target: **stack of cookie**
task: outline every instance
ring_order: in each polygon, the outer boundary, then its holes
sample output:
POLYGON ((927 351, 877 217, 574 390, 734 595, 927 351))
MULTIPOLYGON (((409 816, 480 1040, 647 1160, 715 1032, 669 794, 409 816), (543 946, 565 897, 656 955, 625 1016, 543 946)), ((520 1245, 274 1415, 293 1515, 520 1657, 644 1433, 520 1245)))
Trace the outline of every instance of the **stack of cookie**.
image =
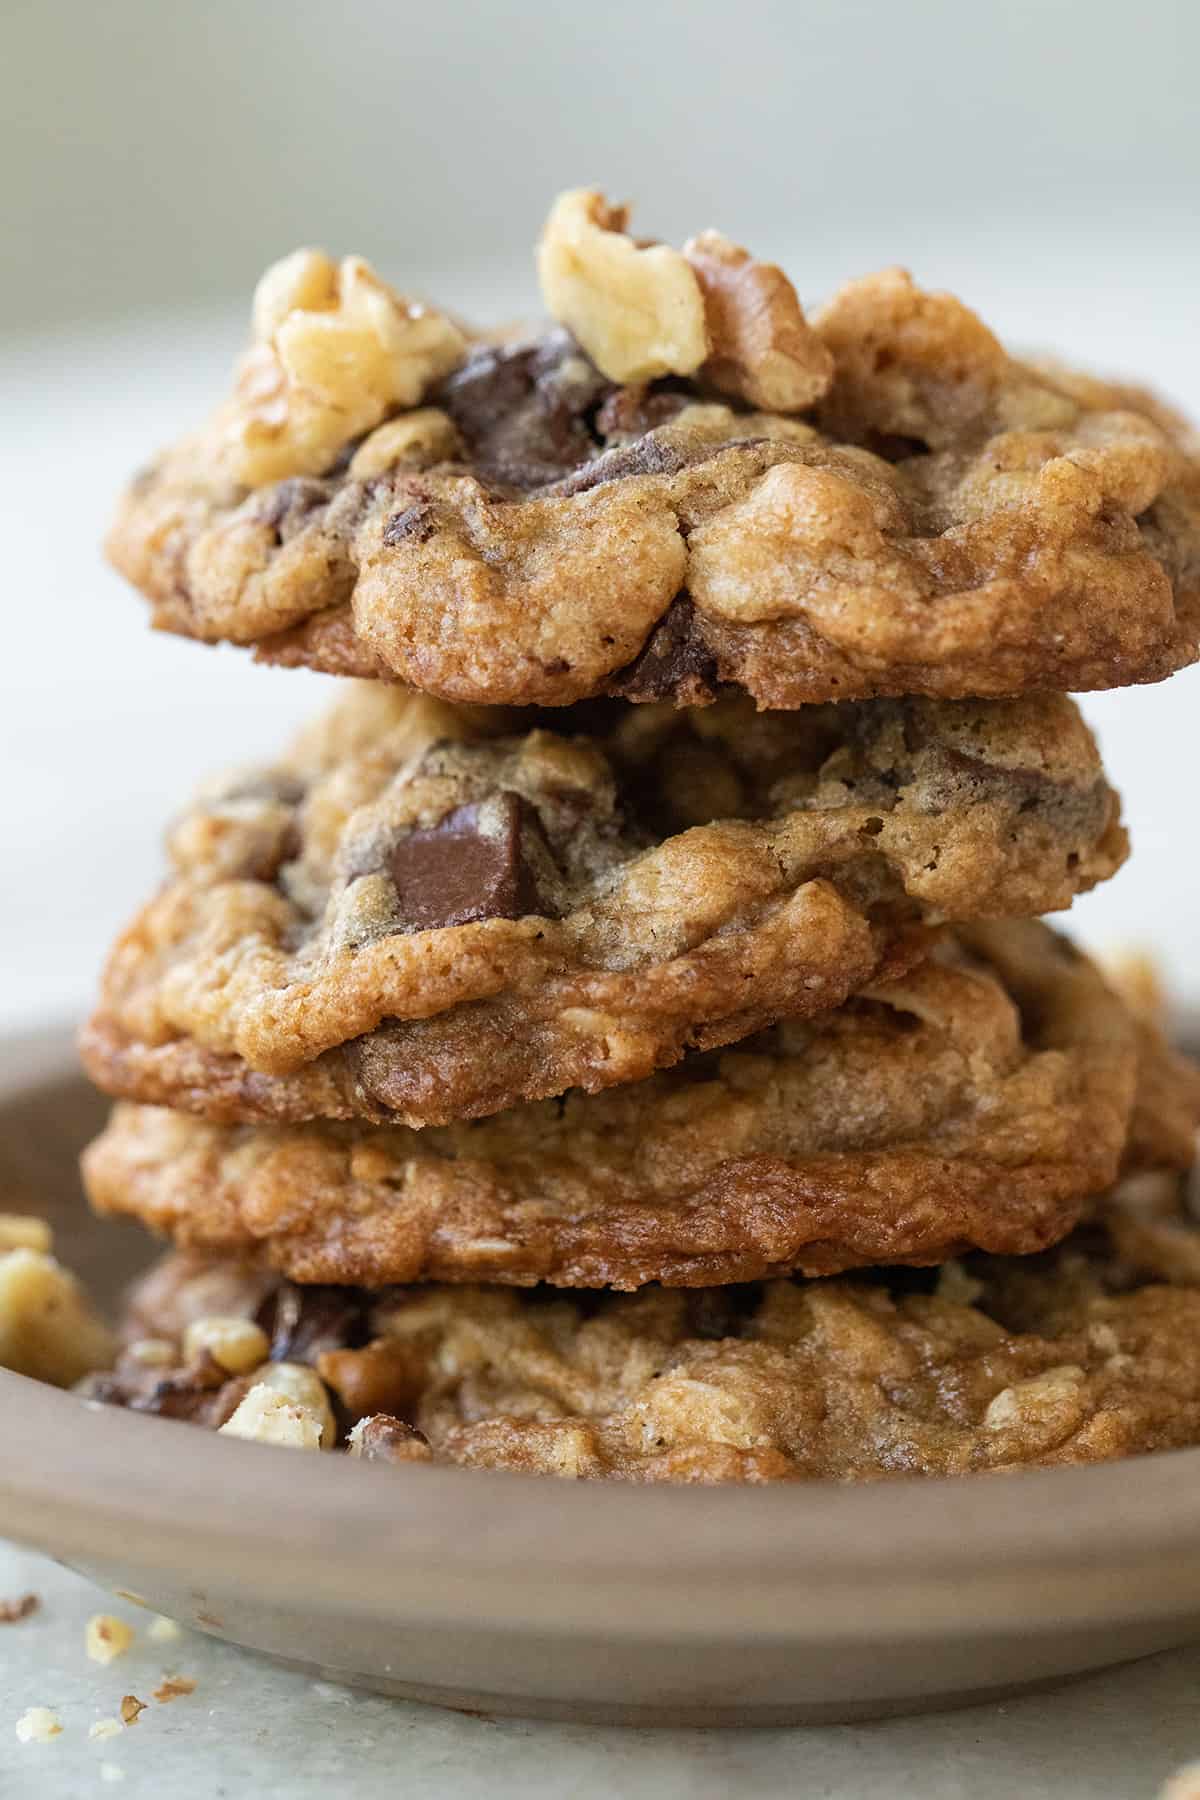
POLYGON ((381 1459, 688 1481, 935 1472, 1090 1459, 1200 1440, 1200 1249, 1179 1204, 1200 1103, 1197 1074, 1169 1050, 1148 1005, 1116 996, 1089 961, 1036 919, 1116 872, 1127 844, 1093 740, 1065 690, 1157 680, 1197 657, 1200 632, 1200 472, 1180 424, 1142 395, 1013 361, 972 312, 895 271, 850 284, 809 322, 786 275, 711 231, 676 249, 637 240, 598 193, 571 192, 553 206, 538 252, 550 330, 531 338, 475 335, 385 286, 364 262, 301 251, 269 271, 254 297, 254 343, 214 419, 136 479, 109 546, 164 628, 354 680, 278 763, 210 784, 169 832, 170 877, 115 945, 82 1047, 90 1075, 121 1102, 84 1163, 92 1203, 167 1233, 178 1248, 133 1295, 125 1353, 94 1394, 233 1434, 381 1459))

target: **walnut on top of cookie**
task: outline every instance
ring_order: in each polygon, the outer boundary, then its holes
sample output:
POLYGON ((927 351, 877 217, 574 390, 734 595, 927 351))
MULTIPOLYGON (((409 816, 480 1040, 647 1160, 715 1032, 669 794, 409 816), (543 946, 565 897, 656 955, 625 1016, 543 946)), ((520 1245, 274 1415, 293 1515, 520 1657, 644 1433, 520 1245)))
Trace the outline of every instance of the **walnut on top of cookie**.
POLYGON ((602 693, 694 703, 736 683, 766 707, 901 693, 950 697, 1106 687, 1159 679, 1196 658, 1200 636, 1200 461, 1178 420, 1136 392, 1016 362, 967 307, 892 270, 848 284, 809 321, 786 274, 712 231, 677 249, 629 236, 625 211, 582 189, 557 200, 542 235, 538 264, 553 330, 525 342, 479 338, 388 288, 363 261, 302 250, 267 273, 255 297, 255 339, 230 398, 208 423, 132 483, 108 542, 113 561, 152 599, 156 624, 202 638, 249 643, 267 660, 400 680, 446 699, 555 706, 602 693))

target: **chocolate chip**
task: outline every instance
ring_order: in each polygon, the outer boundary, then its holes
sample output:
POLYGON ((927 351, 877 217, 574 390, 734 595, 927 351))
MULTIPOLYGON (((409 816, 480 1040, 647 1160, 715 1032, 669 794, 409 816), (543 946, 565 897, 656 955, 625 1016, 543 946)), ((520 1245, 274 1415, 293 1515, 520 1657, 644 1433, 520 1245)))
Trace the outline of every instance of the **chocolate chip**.
POLYGON ((684 391, 644 386, 631 386, 618 389, 604 402, 596 417, 597 430, 606 438, 614 436, 641 436, 670 422, 687 406, 694 403, 695 396, 684 391))
POLYGON ((388 546, 394 546, 408 540, 419 544, 428 541, 434 530, 433 508, 422 500, 389 517, 383 532, 383 543, 388 546))
POLYGON ((472 464, 485 479, 525 491, 552 483, 593 456, 596 446, 588 419, 612 385, 595 369, 568 333, 557 330, 540 340, 513 345, 484 345, 475 350, 463 366, 447 379, 433 399, 456 423, 472 464))
POLYGON ((330 489, 322 482, 311 478, 293 477, 282 481, 269 488, 256 507, 255 516, 262 524, 275 531, 282 542, 295 533, 315 510, 327 503, 330 497, 330 489))
POLYGON ((286 1281, 262 1306, 257 1321, 270 1337, 269 1357, 273 1361, 296 1361, 310 1363, 323 1351, 357 1347, 365 1337, 365 1309, 359 1290, 329 1285, 298 1286, 286 1281))
POLYGON ((633 662, 611 679, 608 692, 630 701, 647 702, 673 698, 677 703, 700 704, 714 697, 718 687, 717 664, 701 638, 692 602, 685 594, 676 598, 633 662))
POLYGON ((529 855, 535 846, 549 856, 536 810, 516 794, 505 790, 483 801, 459 806, 432 827, 413 830, 393 846, 385 865, 395 887, 402 930, 413 931, 449 927, 496 917, 514 919, 547 910, 529 855))
POLYGON ((556 497, 567 497, 585 492, 611 481, 644 475, 676 473, 698 458, 689 455, 673 444, 651 433, 629 444, 608 451, 556 484, 554 491, 556 497))

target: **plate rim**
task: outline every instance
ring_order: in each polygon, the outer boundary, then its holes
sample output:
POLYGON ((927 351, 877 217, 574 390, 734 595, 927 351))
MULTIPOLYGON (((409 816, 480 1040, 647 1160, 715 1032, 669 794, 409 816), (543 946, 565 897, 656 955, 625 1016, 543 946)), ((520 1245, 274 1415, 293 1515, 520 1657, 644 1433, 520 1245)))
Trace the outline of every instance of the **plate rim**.
MULTIPOLYGON (((301 1570, 304 1604, 315 1609, 503 1631, 522 1627, 577 1633, 582 1616, 610 1634, 736 1640, 843 1641, 1089 1625, 1200 1613, 1200 1447, 1098 1465, 982 1477, 903 1478, 858 1484, 818 1481, 753 1489, 554 1481, 515 1473, 448 1468, 378 1469, 332 1457, 306 1458, 300 1491, 292 1452, 229 1440, 89 1402, 0 1370, 0 1411, 12 1446, 0 1465, 0 1533, 63 1558, 140 1565, 169 1577, 198 1565, 280 1604, 295 1603, 301 1570)), ((77 1073, 71 1029, 58 1023, 0 1038, 0 1098, 9 1106, 77 1073)))

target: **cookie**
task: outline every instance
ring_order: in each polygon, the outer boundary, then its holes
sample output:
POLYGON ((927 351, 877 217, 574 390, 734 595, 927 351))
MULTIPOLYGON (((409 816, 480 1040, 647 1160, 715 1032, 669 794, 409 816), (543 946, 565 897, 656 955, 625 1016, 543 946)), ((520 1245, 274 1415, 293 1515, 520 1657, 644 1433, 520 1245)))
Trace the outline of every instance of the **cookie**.
POLYGON ((316 1445, 324 1432, 362 1458, 391 1464, 443 1463, 581 1478, 697 1482, 821 1479, 866 1480, 1088 1463, 1200 1443, 1200 1233, 1180 1212, 1166 1183, 1167 1211, 1116 1203, 1054 1252, 1018 1259, 978 1255, 916 1276, 892 1269, 852 1277, 682 1291, 651 1287, 633 1296, 526 1293, 493 1287, 426 1287, 380 1293, 273 1285, 261 1272, 178 1253, 164 1259, 135 1295, 128 1328, 134 1340, 114 1375, 94 1377, 85 1387, 95 1398, 267 1438, 261 1396, 289 1396, 316 1445), (213 1338, 204 1316, 215 1303, 225 1315, 257 1315, 259 1354, 277 1360, 234 1376, 196 1348, 213 1338), (179 1362, 180 1338, 190 1325, 192 1357, 179 1362))
POLYGON ((731 1042, 786 1016, 814 1015, 916 958, 929 923, 1055 909, 1120 866, 1127 844, 1091 738, 1072 704, 1061 696, 995 703, 873 702, 761 716, 743 699, 691 711, 603 702, 547 717, 587 735, 552 733, 530 715, 463 709, 367 684, 351 693, 280 765, 214 785, 170 834, 173 877, 116 944, 83 1048, 90 1075, 113 1094, 236 1121, 346 1116, 437 1125, 580 1087, 590 1091, 640 1079, 691 1051, 731 1042))
POLYGON ((1029 1254, 1063 1237, 1122 1166, 1186 1165, 1200 1108, 1200 1078, 1109 991, 1091 964, 1042 924, 971 927, 900 981, 871 988, 833 1013, 780 1025, 732 1050, 699 1056, 639 1084, 522 1107, 474 1123, 416 1131, 323 1122, 295 1128, 218 1126, 163 1109, 122 1105, 83 1159, 85 1187, 100 1212, 134 1216, 185 1246, 261 1258, 297 1281, 367 1285, 428 1280, 632 1288, 654 1281, 688 1286, 751 1280, 797 1269, 811 1276, 872 1263, 930 1264, 970 1249, 1029 1254))
POLYGON ((898 269, 850 283, 809 322, 786 275, 710 231, 679 251, 636 242, 598 194, 572 193, 554 207, 539 250, 543 292, 555 328, 523 342, 477 340, 386 288, 362 262, 303 252, 268 272, 254 302, 255 339, 232 396, 208 425, 142 472, 124 497, 107 545, 113 562, 151 601, 156 625, 199 638, 251 644, 264 660, 393 679, 453 701, 556 706, 603 694, 694 704, 733 684, 770 709, 873 695, 998 696, 1157 681, 1200 654, 1200 459, 1170 412, 1136 394, 1014 361, 975 314, 950 295, 924 292, 898 269))

